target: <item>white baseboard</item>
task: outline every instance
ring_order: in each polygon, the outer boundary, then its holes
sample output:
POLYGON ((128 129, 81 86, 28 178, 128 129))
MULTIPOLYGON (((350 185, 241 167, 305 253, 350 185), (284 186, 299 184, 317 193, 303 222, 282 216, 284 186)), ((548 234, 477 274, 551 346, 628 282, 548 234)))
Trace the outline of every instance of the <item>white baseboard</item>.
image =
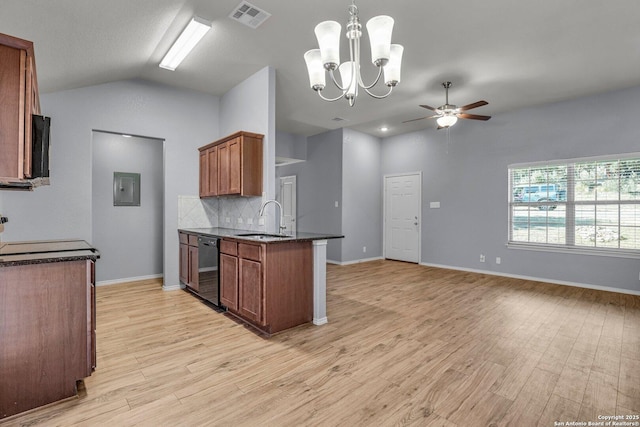
POLYGON ((163 274, 152 275, 135 277, 124 278, 112 280, 100 281, 96 282, 96 286, 105 286, 130 282, 163 278, 163 274))
POLYGON ((327 263, 332 264, 343 266, 373 261, 385 259, 382 257, 371 257, 373 258, 360 259, 351 261, 341 262, 342 261, 327 260, 327 263))
POLYGON ((323 317, 323 318, 316 319, 315 317, 313 320, 313 324, 317 326, 323 325, 328 323, 328 321, 327 317, 323 317))
POLYGON ((184 287, 183 286, 179 284, 173 285, 169 285, 163 284, 162 289, 164 291, 171 291, 184 289, 184 287))
POLYGON ((421 262, 420 265, 428 267, 433 267, 461 271, 505 277, 542 282, 560 285, 584 288, 589 289, 604 291, 614 292, 633 295, 640 295, 640 291, 596 285, 573 282, 537 277, 513 274, 491 271, 438 264, 424 263, 421 262))

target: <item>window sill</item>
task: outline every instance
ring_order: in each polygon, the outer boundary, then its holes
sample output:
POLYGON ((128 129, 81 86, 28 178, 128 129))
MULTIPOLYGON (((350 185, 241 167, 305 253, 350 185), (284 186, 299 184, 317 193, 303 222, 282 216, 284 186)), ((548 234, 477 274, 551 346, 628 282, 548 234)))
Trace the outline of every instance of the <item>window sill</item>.
POLYGON ((606 257, 627 258, 640 259, 640 252, 638 251, 615 249, 606 249, 594 248, 545 245, 539 245, 524 243, 507 242, 506 247, 509 249, 525 250, 571 254, 582 255, 586 255, 606 257))

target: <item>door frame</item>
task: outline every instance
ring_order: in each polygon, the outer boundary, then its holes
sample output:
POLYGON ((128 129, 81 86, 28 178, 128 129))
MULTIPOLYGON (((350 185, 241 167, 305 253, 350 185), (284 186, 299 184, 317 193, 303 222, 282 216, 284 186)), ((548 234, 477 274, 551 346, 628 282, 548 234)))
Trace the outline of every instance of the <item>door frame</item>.
MULTIPOLYGON (((294 216, 293 221, 296 232, 297 232, 297 221, 298 223, 297 216, 297 175, 289 175, 283 176, 277 178, 278 188, 276 198, 281 204, 284 208, 282 193, 282 187, 283 187, 282 183, 284 179, 292 179, 293 183, 294 197, 293 204, 294 216)), ((283 216, 285 212, 281 212, 280 215, 283 216)))
POLYGON ((387 174, 383 175, 383 200, 382 213, 383 217, 382 228, 382 240, 383 246, 382 255, 385 260, 386 258, 386 228, 387 220, 386 216, 387 198, 387 179, 390 178, 417 175, 418 177, 419 188, 418 195, 418 222, 419 226, 418 247, 418 264, 421 263, 423 225, 422 218, 422 171, 414 171, 416 172, 399 173, 387 174))

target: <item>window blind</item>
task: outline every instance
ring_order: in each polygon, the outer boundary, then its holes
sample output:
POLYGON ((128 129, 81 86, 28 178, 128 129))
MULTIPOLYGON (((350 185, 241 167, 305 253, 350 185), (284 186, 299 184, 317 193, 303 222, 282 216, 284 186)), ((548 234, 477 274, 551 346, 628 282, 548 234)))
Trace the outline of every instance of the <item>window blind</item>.
POLYGON ((608 255, 617 254, 623 256, 640 256, 640 152, 613 158, 609 157, 552 161, 547 164, 522 164, 509 166, 509 244, 550 249, 580 249, 608 255))

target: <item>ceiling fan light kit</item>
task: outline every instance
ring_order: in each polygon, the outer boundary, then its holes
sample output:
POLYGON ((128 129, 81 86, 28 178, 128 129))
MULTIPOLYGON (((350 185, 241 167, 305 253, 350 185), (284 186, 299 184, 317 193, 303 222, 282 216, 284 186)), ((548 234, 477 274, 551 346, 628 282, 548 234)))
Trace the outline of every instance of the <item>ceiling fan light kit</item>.
POLYGON ((318 24, 315 28, 315 34, 320 48, 307 51, 304 55, 310 82, 310 87, 323 99, 327 101, 336 101, 343 98, 347 99, 350 106, 354 105, 360 88, 364 89, 370 96, 378 99, 387 97, 400 81, 403 46, 396 44, 390 44, 394 22, 393 18, 383 15, 371 18, 366 25, 369 36, 371 49, 371 61, 379 69, 376 79, 369 85, 364 85, 360 71, 360 42, 362 35, 362 26, 359 19, 357 6, 353 2, 349 7, 350 16, 346 29, 346 36, 349 41, 349 60, 340 65, 340 43, 341 25, 335 21, 325 21, 318 24), (335 98, 327 98, 321 92, 326 86, 326 75, 327 71, 334 85, 343 93, 335 98), (378 95, 370 91, 380 80, 381 76, 389 91, 382 95, 378 95), (336 68, 340 75, 341 84, 336 80, 335 73, 336 68))
POLYGON ((436 121, 438 125, 439 128, 447 128, 452 126, 456 123, 458 119, 455 115, 451 114, 446 115, 439 117, 436 121))
POLYGON ((448 91, 452 84, 451 82, 447 81, 442 83, 446 93, 445 104, 437 108, 426 105, 420 105, 420 107, 433 111, 435 115, 404 121, 404 123, 430 118, 435 118, 438 125, 438 129, 449 128, 455 124, 459 118, 467 119, 480 120, 487 121, 492 117, 490 116, 465 113, 465 111, 482 106, 488 105, 488 102, 483 100, 479 101, 460 107, 449 103, 448 95, 448 91))

